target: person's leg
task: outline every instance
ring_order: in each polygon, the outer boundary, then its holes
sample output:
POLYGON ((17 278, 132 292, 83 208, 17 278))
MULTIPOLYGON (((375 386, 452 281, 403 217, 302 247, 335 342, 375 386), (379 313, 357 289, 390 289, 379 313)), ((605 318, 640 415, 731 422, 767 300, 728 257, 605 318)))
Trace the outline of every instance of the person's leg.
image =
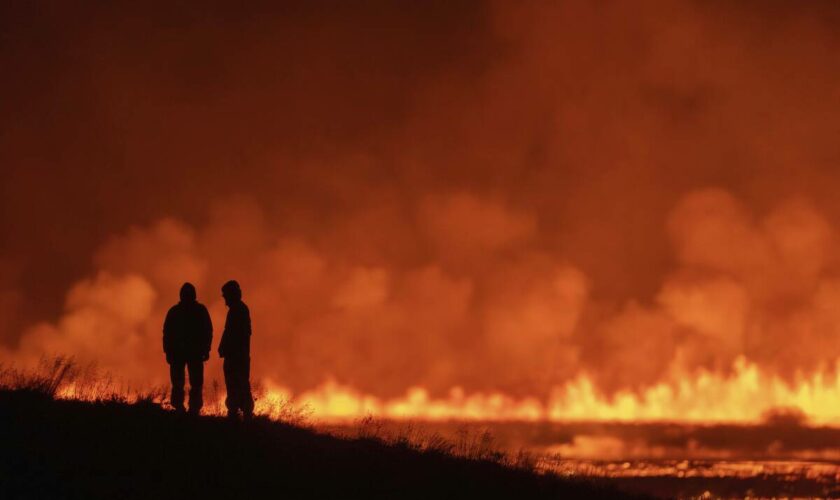
POLYGON ((183 412, 184 410, 184 403, 185 363, 181 361, 173 361, 170 365, 170 378, 172 387, 170 401, 171 404, 176 411, 183 412))
POLYGON ((203 405, 203 370, 204 366, 203 362, 199 360, 200 361, 192 361, 187 364, 189 373, 190 389, 189 410, 191 414, 198 415, 203 405))
POLYGON ((223 368, 226 390, 226 396, 225 403, 229 417, 235 416, 238 409, 236 381, 237 383, 235 366, 231 359, 225 358, 223 362, 223 368))

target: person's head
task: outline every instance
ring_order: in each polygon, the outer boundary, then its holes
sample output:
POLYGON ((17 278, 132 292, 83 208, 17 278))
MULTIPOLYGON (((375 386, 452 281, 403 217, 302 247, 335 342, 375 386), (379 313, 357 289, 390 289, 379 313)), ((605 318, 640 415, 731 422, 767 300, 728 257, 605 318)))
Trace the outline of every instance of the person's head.
POLYGON ((196 301, 197 296, 195 287, 191 283, 187 282, 182 285, 180 292, 180 300, 183 302, 192 302, 196 301))
POLYGON ((231 280, 222 285, 222 294, 225 300, 225 304, 229 306, 238 302, 241 301, 242 293, 241 289, 237 281, 231 280))

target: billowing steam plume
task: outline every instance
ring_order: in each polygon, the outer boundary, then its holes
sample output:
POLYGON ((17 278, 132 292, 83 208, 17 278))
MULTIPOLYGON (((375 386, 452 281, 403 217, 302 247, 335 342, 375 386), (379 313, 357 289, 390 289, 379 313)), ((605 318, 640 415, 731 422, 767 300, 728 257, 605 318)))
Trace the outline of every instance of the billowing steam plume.
POLYGON ((254 375, 301 392, 330 380, 382 397, 395 397, 414 385, 442 395, 453 387, 539 398, 583 375, 605 396, 712 373, 725 378, 743 360, 784 381, 833 371, 840 352, 840 252, 838 246, 840 159, 840 84, 838 7, 831 2, 800 5, 682 1, 639 3, 573 1, 556 3, 444 3, 417 10, 370 4, 319 16, 307 6, 254 8, 234 16, 220 8, 123 16, 105 9, 82 13, 17 9, 2 23, 12 50, 0 55, 28 84, 0 83, 9 100, 0 147, 3 189, 0 259, 0 326, 5 328, 2 358, 28 364, 51 352, 69 353, 132 380, 164 381, 161 321, 183 281, 192 281, 211 310, 218 340, 225 312, 218 287, 229 278, 239 279, 254 319, 254 375))

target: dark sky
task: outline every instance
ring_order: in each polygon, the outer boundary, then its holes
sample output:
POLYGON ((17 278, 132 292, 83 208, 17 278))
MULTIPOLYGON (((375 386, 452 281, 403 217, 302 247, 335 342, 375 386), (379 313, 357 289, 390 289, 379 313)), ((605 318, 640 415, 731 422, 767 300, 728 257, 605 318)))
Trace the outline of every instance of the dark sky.
MULTIPOLYGON (((466 75, 479 73, 495 49, 485 27, 486 6, 446 1, 412 6, 394 2, 364 2, 352 7, 346 2, 269 2, 248 7, 182 3, 73 5, 67 2, 15 3, 4 5, 0 59, 7 75, 2 82, 2 247, 0 253, 14 268, 15 285, 38 297, 37 313, 55 313, 68 284, 89 269, 92 252, 110 233, 172 213, 197 222, 213 200, 243 193, 277 209, 328 210, 340 203, 306 163, 326 163, 348 154, 385 154, 392 136, 404 121, 413 95, 434 76, 443 73, 466 75)), ((385 180, 394 167, 374 165, 369 172, 346 173, 385 180)))

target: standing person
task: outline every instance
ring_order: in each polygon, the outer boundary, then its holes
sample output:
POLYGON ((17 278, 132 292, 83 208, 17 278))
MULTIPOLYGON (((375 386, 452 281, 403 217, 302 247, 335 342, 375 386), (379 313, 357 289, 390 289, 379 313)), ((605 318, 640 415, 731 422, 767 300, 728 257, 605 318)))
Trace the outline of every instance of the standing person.
POLYGON ((195 287, 190 283, 184 283, 180 290, 180 302, 172 307, 167 313, 163 327, 163 349, 166 355, 166 360, 170 367, 170 377, 172 386, 170 402, 177 412, 184 413, 184 402, 185 367, 189 373, 190 390, 189 399, 189 413, 195 415, 199 414, 203 404, 202 394, 204 362, 208 360, 212 339, 212 323, 206 307, 197 301, 195 287))
POLYGON ((236 281, 232 280, 224 284, 222 291, 225 303, 229 308, 222 337, 218 349, 220 357, 224 358, 223 367, 227 394, 226 403, 229 418, 236 418, 240 409, 245 419, 252 418, 254 404, 250 384, 250 347, 251 325, 249 309, 242 300, 242 293, 239 285, 236 281))

